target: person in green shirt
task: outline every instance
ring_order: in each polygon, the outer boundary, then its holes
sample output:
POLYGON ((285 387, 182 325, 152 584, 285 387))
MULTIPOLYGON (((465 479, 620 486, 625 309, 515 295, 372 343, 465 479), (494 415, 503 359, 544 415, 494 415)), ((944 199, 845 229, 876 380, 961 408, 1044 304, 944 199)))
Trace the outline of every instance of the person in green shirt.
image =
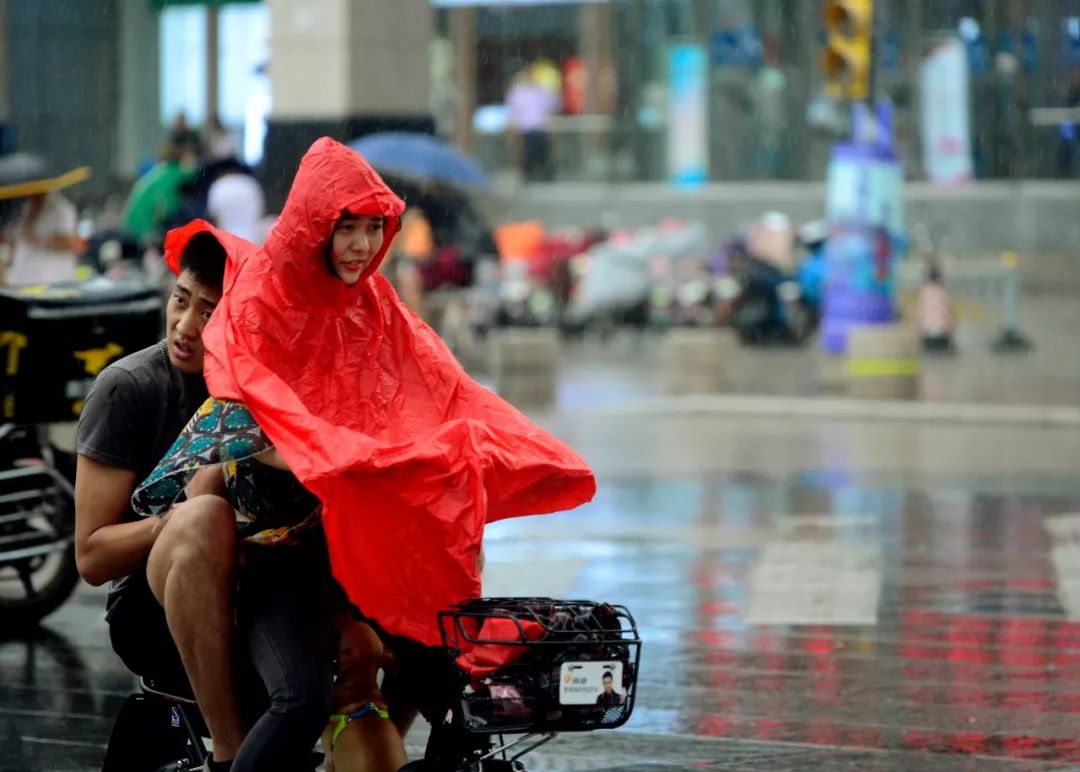
POLYGON ((141 243, 146 244, 160 233, 162 224, 181 207, 181 188, 183 184, 193 179, 197 172, 196 160, 190 153, 181 151, 171 146, 163 153, 160 161, 137 181, 125 204, 122 224, 123 230, 141 243))

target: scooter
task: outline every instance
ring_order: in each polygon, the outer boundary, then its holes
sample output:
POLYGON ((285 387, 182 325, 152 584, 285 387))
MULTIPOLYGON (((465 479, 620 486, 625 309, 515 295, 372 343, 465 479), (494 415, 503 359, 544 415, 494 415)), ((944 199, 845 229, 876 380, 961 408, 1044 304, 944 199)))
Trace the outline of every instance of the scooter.
POLYGON ((748 256, 732 267, 732 279, 738 283, 738 290, 730 308, 730 324, 745 344, 781 343, 802 344, 812 335, 818 324, 821 309, 805 296, 797 277, 787 275, 778 268, 762 260, 748 256))
POLYGON ((74 549, 74 455, 54 446, 45 425, 0 424, 0 631, 23 631, 51 613, 66 601, 79 582, 74 549))
POLYGON ((74 500, 75 444, 61 437, 77 418, 95 377, 109 362, 159 340, 161 302, 154 289, 139 282, 114 281, 100 277, 83 283, 49 285, 25 290, 14 286, 0 289, 0 384, 0 634, 27 628, 52 612, 68 598, 79 581, 74 549, 74 500))
MULTIPOLYGON (((534 598, 485 598, 470 600, 438 614, 444 645, 431 648, 399 641, 395 654, 402 667, 421 667, 432 676, 428 691, 414 696, 421 714, 433 724, 424 757, 406 764, 399 772, 526 772, 522 757, 552 740, 557 734, 619 728, 629 720, 635 704, 642 643, 633 617, 625 607, 596 602, 534 598), (611 693, 600 685, 606 682, 614 687, 611 693)), ((142 678, 139 690, 128 698, 116 719, 101 772, 179 772, 200 770, 209 752, 205 740, 208 734, 188 684, 155 683, 142 678)), ((310 769, 318 763, 320 754, 313 754, 310 769)))
POLYGON ((786 272, 777 265, 754 254, 747 240, 738 237, 727 244, 714 261, 726 274, 716 285, 715 293, 721 308, 720 316, 734 328, 745 344, 779 343, 802 344, 815 332, 820 322, 825 276, 825 247, 828 236, 828 225, 816 219, 803 224, 797 231, 796 242, 805 253, 800 265, 790 272, 786 272))

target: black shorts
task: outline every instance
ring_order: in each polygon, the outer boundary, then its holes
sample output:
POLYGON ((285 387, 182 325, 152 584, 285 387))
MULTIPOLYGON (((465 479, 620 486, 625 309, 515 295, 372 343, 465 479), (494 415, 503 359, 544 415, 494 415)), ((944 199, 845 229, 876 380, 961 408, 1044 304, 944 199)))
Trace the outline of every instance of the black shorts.
MULTIPOLYGON (((322 540, 309 539, 300 545, 251 551, 239 572, 237 602, 240 622, 234 631, 234 676, 240 695, 241 709, 255 720, 267 706, 267 688, 260 677, 249 640, 253 634, 267 635, 267 624, 281 619, 281 614, 267 613, 267 609, 295 609, 297 602, 326 624, 326 666, 331 676, 335 648, 331 633, 328 586, 331 582, 327 550, 322 540), (292 608, 284 601, 288 596, 295 598, 292 608), (253 612, 264 624, 257 624, 251 617, 253 612), (279 604, 273 600, 279 596, 284 600, 279 604)), ((144 568, 142 574, 129 576, 123 587, 110 595, 106 614, 112 647, 127 668, 138 676, 154 681, 157 687, 176 694, 190 695, 191 687, 179 652, 169 629, 164 609, 153 595, 146 581, 144 568)), ((323 642, 314 626, 309 624, 293 630, 304 641, 301 648, 323 642)), ((280 623, 269 628, 269 635, 286 635, 290 627, 280 623)))
POLYGON ((145 582, 137 582, 133 576, 126 586, 111 599, 108 614, 110 640, 114 650, 128 669, 137 675, 165 685, 186 685, 187 679, 180 655, 169 630, 163 608, 154 597, 145 582))

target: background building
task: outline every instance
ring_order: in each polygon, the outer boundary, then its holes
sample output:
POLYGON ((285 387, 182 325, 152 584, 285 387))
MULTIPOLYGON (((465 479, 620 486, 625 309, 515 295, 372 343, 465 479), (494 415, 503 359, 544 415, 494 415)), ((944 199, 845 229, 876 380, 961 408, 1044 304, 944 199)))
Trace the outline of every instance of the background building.
MULTIPOLYGON (((265 153, 283 168, 265 171, 271 181, 288 177, 301 147, 320 132, 347 138, 391 127, 440 132, 474 153, 492 171, 514 165, 513 146, 505 132, 504 98, 517 72, 540 61, 561 95, 561 110, 549 123, 555 181, 663 181, 668 179, 667 138, 671 127, 672 47, 690 45, 703 51, 707 180, 821 179, 832 136, 820 128, 828 114, 819 63, 823 39, 820 3, 794 0, 657 0, 532 4, 413 0, 383 4, 366 0, 271 0, 267 2, 192 2, 188 0, 0 0, 0 112, 5 147, 39 151, 62 163, 94 165, 96 181, 85 190, 98 193, 151 163, 173 117, 182 112, 195 127, 216 113, 238 137, 250 161, 265 153)), ((945 35, 962 37, 968 54, 971 140, 977 178, 1041 178, 1077 175, 1077 127, 1032 116, 1031 109, 1066 106, 1080 101, 1080 0, 878 0, 877 89, 897 106, 899 137, 911 179, 923 177, 919 146, 919 67, 928 46, 945 35)))

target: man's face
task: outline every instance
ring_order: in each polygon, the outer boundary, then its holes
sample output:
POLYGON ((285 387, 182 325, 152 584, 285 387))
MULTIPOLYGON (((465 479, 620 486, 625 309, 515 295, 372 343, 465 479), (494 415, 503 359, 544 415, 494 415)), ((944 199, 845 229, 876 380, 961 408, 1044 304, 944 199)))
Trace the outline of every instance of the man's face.
POLYGON ((603 688, 605 694, 610 694, 613 690, 613 677, 609 674, 605 674, 602 679, 603 688))
POLYGON ((201 334, 221 296, 221 290, 200 283, 190 271, 184 270, 178 277, 166 310, 166 330, 169 358, 174 368, 183 373, 192 374, 202 373, 204 352, 201 334))

